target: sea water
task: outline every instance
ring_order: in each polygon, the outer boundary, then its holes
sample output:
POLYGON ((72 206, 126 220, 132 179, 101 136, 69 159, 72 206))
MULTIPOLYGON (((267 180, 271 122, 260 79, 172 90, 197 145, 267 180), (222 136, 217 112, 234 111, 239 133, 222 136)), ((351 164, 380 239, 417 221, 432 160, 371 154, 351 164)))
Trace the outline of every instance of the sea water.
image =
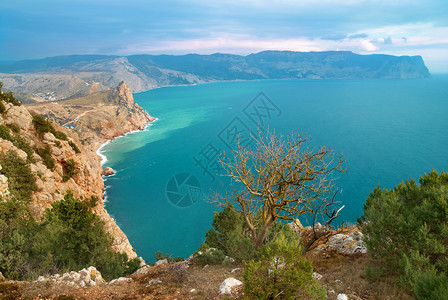
POLYGON ((426 172, 448 170, 448 76, 439 75, 429 79, 403 80, 279 80, 224 82, 187 86, 167 87, 134 94, 135 100, 153 116, 158 118, 146 130, 121 137, 103 147, 100 152, 108 158, 103 167, 109 166, 117 171, 117 175, 105 179, 107 200, 106 208, 127 236, 139 255, 148 261, 154 261, 154 253, 160 251, 177 256, 188 257, 199 247, 211 225, 214 211, 219 209, 207 201, 213 190, 222 190, 223 177, 216 175, 221 171, 216 164, 217 157, 224 151, 229 152, 235 144, 235 133, 245 134, 269 129, 285 135, 296 132, 311 136, 313 146, 324 145, 343 155, 349 171, 338 175, 336 183, 341 192, 336 198, 345 205, 339 220, 354 224, 362 212, 362 206, 371 191, 378 186, 390 188, 411 177, 417 179, 426 172))

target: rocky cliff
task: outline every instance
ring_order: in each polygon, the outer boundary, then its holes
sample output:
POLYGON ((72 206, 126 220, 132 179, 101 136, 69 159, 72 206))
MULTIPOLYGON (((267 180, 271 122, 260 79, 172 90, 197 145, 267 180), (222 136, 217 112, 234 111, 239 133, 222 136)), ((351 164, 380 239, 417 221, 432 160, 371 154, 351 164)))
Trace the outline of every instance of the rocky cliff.
MULTIPOLYGON (((7 128, 14 128, 31 145, 32 149, 50 147, 51 155, 55 162, 54 168, 48 168, 43 158, 34 151, 31 152, 30 166, 36 180, 37 190, 33 193, 30 209, 35 219, 40 220, 46 208, 50 208, 52 202, 61 200, 68 189, 72 191, 75 197, 86 199, 96 196, 99 200, 93 210, 105 223, 105 228, 114 238, 114 250, 127 253, 130 258, 135 258, 136 254, 125 235, 108 214, 104 207, 103 198, 104 184, 101 176, 102 170, 99 158, 96 153, 99 146, 107 140, 112 139, 129 131, 143 129, 147 123, 153 120, 139 105, 134 102, 132 95, 125 83, 121 83, 117 88, 107 92, 94 94, 98 97, 92 97, 90 102, 85 99, 72 99, 70 104, 51 103, 29 107, 15 105, 1 101, 6 110, 0 115, 0 123, 7 128), (66 135, 67 139, 56 138, 53 133, 47 132, 42 135, 37 133, 32 121, 33 117, 31 113, 45 115, 56 121, 53 125, 55 130, 66 135), (70 159, 74 161, 77 173, 67 180, 64 176, 64 166, 70 159)), ((4 154, 9 150, 14 150, 22 159, 27 159, 29 154, 15 146, 11 141, 0 138, 0 155, 4 154)), ((0 195, 7 195, 8 179, 4 175, 0 175, 0 195)))
POLYGON ((421 56, 397 56, 376 54, 370 55, 361 55, 346 51, 306 52, 280 51, 266 51, 245 56, 224 54, 201 55, 193 54, 177 56, 171 55, 133 55, 124 57, 80 55, 54 57, 38 60, 27 60, 0 67, 0 81, 4 81, 6 87, 16 92, 28 94, 38 100, 62 99, 79 93, 86 94, 90 92, 103 90, 107 87, 115 87, 121 79, 129 82, 131 91, 136 92, 147 90, 155 87, 229 80, 280 79, 354 79, 377 78, 425 78, 431 76, 421 56))

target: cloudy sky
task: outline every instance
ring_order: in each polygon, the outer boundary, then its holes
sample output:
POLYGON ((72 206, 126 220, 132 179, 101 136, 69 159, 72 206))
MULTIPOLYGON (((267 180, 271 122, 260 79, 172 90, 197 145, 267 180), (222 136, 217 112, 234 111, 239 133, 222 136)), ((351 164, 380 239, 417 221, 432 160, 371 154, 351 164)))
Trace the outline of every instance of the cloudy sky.
POLYGON ((362 54, 379 53, 398 55, 422 55, 431 72, 448 72, 448 1, 444 0, 243 0, 192 0, 188 1, 174 0, 39 0, 0 1, 0 61, 35 58, 71 54, 112 54, 123 55, 143 53, 154 54, 221 53, 247 54, 264 50, 322 51, 327 50, 347 50, 362 54))

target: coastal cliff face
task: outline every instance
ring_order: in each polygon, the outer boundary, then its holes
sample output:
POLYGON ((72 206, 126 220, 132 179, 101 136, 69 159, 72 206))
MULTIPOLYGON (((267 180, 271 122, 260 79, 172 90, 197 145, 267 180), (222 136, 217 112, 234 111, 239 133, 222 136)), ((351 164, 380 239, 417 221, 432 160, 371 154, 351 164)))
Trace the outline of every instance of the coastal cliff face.
MULTIPOLYGON (((90 105, 77 104, 77 109, 72 110, 70 105, 66 106, 56 103, 48 103, 48 107, 44 105, 31 107, 17 106, 2 101, 6 111, 0 115, 0 124, 20 129, 20 134, 34 149, 49 146, 56 166, 51 170, 47 167, 42 158, 36 153, 32 153, 33 158, 30 163, 30 168, 36 179, 37 190, 33 193, 30 209, 35 219, 40 220, 46 208, 50 208, 53 202, 62 200, 67 191, 72 191, 75 197, 87 200, 93 196, 98 197, 99 200, 93 210, 105 223, 105 228, 114 238, 113 250, 127 253, 129 258, 135 258, 136 254, 125 235, 105 210, 103 200, 104 183, 101 176, 102 170, 100 159, 96 153, 99 146, 107 140, 112 139, 129 131, 143 129, 147 123, 153 120, 139 105, 134 102, 132 95, 125 83, 121 83, 116 89, 104 93, 108 95, 97 94, 107 101, 104 105, 95 104, 92 97, 90 105), (60 140, 48 131, 42 136, 38 135, 32 122, 33 117, 30 111, 34 114, 42 114, 49 117, 55 121, 63 120, 64 127, 57 123, 53 125, 56 131, 62 132, 67 136, 67 140, 60 140), (64 165, 68 160, 73 160, 75 164, 77 173, 69 179, 64 181, 64 165), (84 109, 82 117, 78 115, 71 121, 67 121, 76 113, 84 109), (78 148, 76 152, 73 143, 78 148)), ((9 150, 13 150, 23 159, 27 159, 28 154, 18 148, 10 141, 0 138, 0 154, 4 154, 9 150)), ((8 178, 0 174, 0 195, 8 195, 8 178)))

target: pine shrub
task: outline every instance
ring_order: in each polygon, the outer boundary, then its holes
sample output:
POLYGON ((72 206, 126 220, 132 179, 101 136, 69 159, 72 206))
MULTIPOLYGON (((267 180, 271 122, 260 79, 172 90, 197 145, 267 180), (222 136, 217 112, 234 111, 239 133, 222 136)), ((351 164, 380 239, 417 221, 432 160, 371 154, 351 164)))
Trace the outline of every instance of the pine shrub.
POLYGON ((398 185, 392 190, 377 188, 370 194, 364 206, 364 214, 358 221, 360 227, 365 236, 365 241, 370 253, 375 258, 385 262, 385 271, 399 274, 402 283, 413 288, 419 275, 433 268, 437 275, 448 275, 448 174, 443 172, 439 174, 434 170, 420 178, 419 185, 412 179, 398 185))

